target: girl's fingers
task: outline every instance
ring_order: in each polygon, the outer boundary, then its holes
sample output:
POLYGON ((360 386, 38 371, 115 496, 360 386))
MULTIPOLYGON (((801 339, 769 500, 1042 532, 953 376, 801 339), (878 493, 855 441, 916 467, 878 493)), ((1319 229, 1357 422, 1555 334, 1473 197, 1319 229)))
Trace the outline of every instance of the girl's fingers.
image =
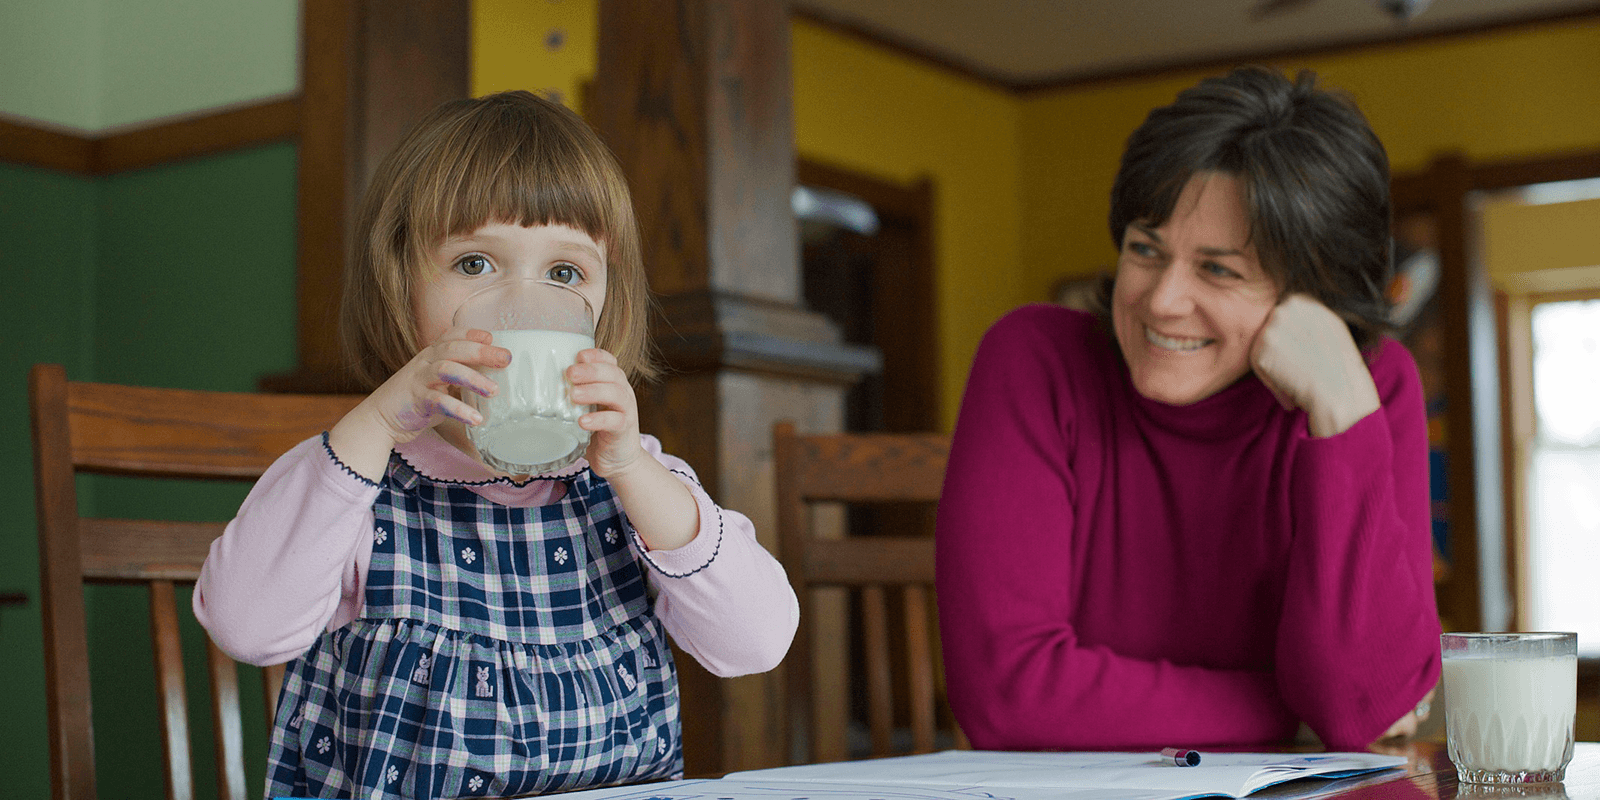
POLYGON ((577 404, 601 406, 612 410, 627 411, 635 408, 635 401, 632 391, 624 384, 608 382, 594 382, 574 385, 570 391, 571 401, 577 404))
POLYGON ((618 363, 615 356, 610 352, 600 348, 590 348, 579 352, 576 357, 577 363, 601 363, 616 366, 618 363))
MULTIPOLYGON (((566 375, 574 385, 582 385, 605 382, 620 385, 627 385, 627 374, 613 362, 596 361, 586 362, 581 361, 567 368, 566 375)), ((606 351, 588 350, 583 353, 603 353, 606 351)))
POLYGON ((483 420, 481 415, 469 405, 445 392, 435 391, 430 393, 428 400, 431 410, 440 415, 450 418, 467 425, 472 426, 480 424, 483 420))
POLYGON ((436 373, 441 383, 464 388, 475 392, 483 397, 493 396, 497 391, 497 384, 480 372, 459 362, 447 361, 436 362, 436 373))
POLYGON ((620 411, 608 410, 602 410, 586 414, 579 418, 579 426, 585 430, 594 431, 621 431, 627 428, 627 416, 620 411))
POLYGON ((454 361, 471 366, 481 366, 491 368, 502 368, 510 364, 511 354, 509 350, 489 344, 465 339, 440 340, 430 348, 432 357, 436 360, 445 360, 454 361))

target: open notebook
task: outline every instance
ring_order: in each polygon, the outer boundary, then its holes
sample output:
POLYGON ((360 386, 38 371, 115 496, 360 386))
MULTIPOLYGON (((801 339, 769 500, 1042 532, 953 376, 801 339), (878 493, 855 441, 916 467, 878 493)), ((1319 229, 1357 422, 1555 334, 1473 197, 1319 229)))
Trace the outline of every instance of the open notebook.
POLYGON ((561 795, 564 800, 1046 800, 1102 798, 1109 800, 1177 800, 1204 797, 1242 797, 1273 785, 1304 778, 1336 779, 1404 766, 1404 757, 1359 753, 1278 754, 1248 753, 1205 753, 1198 767, 1177 767, 1161 761, 1155 753, 1064 753, 949 751, 927 755, 792 767, 732 773, 719 780, 692 780, 600 789, 561 795))

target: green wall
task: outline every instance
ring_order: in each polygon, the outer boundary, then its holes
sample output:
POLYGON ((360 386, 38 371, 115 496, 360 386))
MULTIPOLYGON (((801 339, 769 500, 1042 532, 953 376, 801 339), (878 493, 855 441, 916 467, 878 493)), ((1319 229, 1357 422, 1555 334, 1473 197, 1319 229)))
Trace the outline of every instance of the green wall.
MULTIPOLYGON (((0 631, 0 767, 7 797, 48 797, 48 755, 26 375, 34 362, 63 362, 71 379, 249 392, 260 375, 287 371, 294 366, 295 149, 281 144, 93 179, 0 163, 0 273, 9 276, 0 294, 0 452, 0 503, 13 512, 0 517, 0 589, 24 589, 31 597, 28 607, 2 613, 0 631)), ((97 763, 102 793, 131 798, 157 798, 164 794, 146 596, 136 587, 96 586, 86 592, 94 696, 97 763)), ((160 488, 129 479, 95 478, 79 482, 86 512, 111 516, 228 519, 248 487, 219 483, 160 488)), ((198 796, 214 794, 201 632, 191 620, 185 630, 190 682, 198 796)), ((261 786, 265 749, 260 709, 250 702, 245 723, 252 794, 261 786)), ((260 680, 252 669, 240 675, 248 701, 260 680)))

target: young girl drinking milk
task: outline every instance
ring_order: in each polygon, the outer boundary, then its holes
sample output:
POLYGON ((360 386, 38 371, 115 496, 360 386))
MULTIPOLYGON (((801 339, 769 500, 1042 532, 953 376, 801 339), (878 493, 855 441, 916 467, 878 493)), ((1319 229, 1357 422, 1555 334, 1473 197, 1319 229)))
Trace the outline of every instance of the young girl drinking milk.
POLYGON ((194 594, 195 612, 218 645, 239 660, 257 664, 288 662, 269 753, 268 795, 410 798, 509 796, 678 776, 682 770, 677 683, 666 633, 714 674, 728 676, 771 670, 787 652, 799 610, 782 568, 757 542, 749 519, 713 504, 689 467, 639 431, 636 398, 628 380, 652 375, 646 336, 647 292, 635 222, 624 178, 601 140, 575 114, 523 91, 445 104, 417 125, 380 166, 365 197, 346 283, 343 333, 357 367, 377 388, 328 432, 299 444, 267 470, 210 552, 194 594), (452 313, 466 296, 495 282, 529 278, 566 285, 584 296, 597 314, 596 348, 583 351, 567 370, 572 402, 594 407, 578 423, 591 434, 584 459, 548 474, 506 476, 484 465, 465 429, 483 420, 460 393, 494 394, 499 388, 480 371, 505 367, 512 357, 484 331, 452 327, 452 313))

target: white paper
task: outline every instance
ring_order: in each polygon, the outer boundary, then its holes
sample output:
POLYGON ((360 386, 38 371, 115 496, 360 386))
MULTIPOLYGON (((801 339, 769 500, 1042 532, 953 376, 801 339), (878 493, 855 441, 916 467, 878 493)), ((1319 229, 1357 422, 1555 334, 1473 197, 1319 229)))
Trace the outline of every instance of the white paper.
MULTIPOLYGON (((1068 753, 949 751, 927 755, 810 765, 733 773, 720 780, 690 780, 592 790, 562 795, 563 800, 1080 800, 1171 800, 1208 796, 1240 797, 1266 786, 1317 774, 1330 778, 1403 766, 1405 758, 1364 753, 1275 754, 1257 753, 1204 753, 1200 766, 1179 768, 1151 753, 1072 752, 1068 753)), ((1305 794, 1316 794, 1327 782, 1313 781, 1305 794)))

